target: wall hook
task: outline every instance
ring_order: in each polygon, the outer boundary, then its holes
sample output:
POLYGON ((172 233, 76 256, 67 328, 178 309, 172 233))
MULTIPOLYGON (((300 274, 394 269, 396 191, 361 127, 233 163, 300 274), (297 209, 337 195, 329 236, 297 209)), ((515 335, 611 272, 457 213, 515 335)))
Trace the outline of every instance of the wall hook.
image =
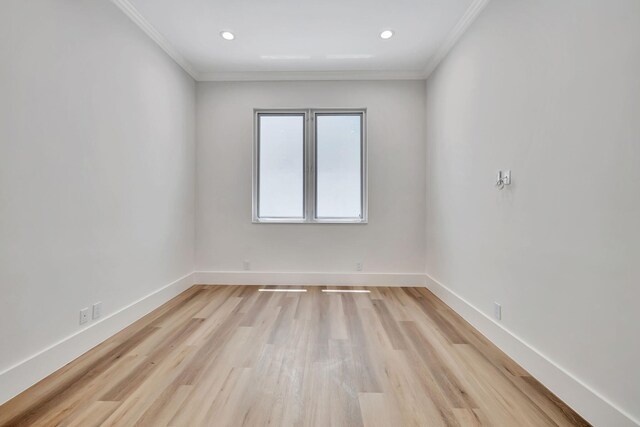
POLYGON ((500 190, 504 189, 505 186, 511 184, 511 172, 510 170, 506 170, 504 171, 498 171, 496 184, 495 184, 498 188, 500 190))

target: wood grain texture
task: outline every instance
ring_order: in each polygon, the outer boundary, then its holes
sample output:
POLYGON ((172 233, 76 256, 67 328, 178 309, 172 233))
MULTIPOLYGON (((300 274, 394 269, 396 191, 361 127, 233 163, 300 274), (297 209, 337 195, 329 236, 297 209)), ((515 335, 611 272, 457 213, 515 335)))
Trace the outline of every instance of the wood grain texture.
POLYGON ((423 288, 371 288, 371 293, 322 293, 320 287, 306 287, 307 293, 281 293, 259 292, 255 286, 195 286, 0 407, 0 426, 394 426, 586 426, 590 425, 427 290, 423 288))

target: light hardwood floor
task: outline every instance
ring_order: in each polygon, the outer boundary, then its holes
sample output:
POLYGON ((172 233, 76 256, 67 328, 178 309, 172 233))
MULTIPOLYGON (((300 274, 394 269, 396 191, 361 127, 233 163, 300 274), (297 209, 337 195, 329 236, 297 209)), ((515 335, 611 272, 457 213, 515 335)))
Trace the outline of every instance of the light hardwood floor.
POLYGON ((422 288, 370 288, 370 294, 325 294, 320 287, 306 287, 307 293, 266 293, 253 286, 195 286, 0 407, 0 425, 131 426, 361 426, 549 426, 590 425, 546 389, 427 290, 422 288))

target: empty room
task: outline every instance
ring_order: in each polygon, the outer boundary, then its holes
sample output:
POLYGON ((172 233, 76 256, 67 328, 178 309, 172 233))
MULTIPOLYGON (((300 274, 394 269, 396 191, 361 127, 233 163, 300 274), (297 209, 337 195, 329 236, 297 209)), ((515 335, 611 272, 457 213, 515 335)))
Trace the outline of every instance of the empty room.
POLYGON ((3 0, 0 4, 0 426, 147 426, 478 427, 561 426, 640 427, 640 0, 3 0))

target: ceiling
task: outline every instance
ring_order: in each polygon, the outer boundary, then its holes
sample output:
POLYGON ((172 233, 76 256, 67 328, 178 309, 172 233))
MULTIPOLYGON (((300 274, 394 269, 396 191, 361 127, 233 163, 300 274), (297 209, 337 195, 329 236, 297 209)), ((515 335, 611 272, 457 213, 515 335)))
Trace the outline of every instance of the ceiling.
POLYGON ((424 78, 447 52, 488 0, 215 0, 112 0, 197 80, 258 80, 320 78, 424 78), (380 31, 391 28, 395 35, 386 41, 379 37, 380 31), (232 41, 225 40, 219 35, 224 29, 233 32, 236 38, 232 41))

